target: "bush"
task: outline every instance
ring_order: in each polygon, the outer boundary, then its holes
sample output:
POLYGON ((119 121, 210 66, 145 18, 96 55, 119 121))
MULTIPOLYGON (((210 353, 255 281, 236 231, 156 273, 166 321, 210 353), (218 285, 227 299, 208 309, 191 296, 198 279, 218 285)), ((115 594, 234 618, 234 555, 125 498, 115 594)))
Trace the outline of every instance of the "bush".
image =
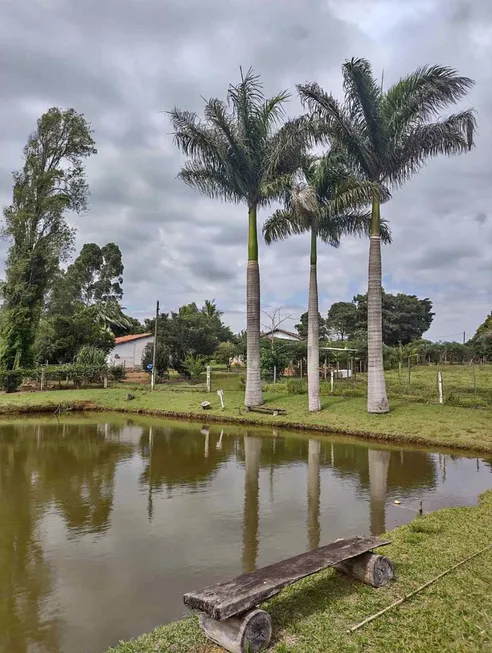
POLYGON ((303 379, 288 378, 286 385, 287 389, 287 394, 298 395, 307 394, 308 388, 307 381, 303 379))
POLYGON ((109 368, 108 376, 110 380, 118 382, 122 381, 126 376, 126 368, 122 365, 117 365, 109 368))
MULTIPOLYGON (((156 375, 159 380, 165 377, 168 371, 169 365, 169 350, 158 341, 156 351, 156 375)), ((148 365, 153 363, 153 343, 149 342, 143 350, 141 363, 144 370, 149 372, 148 365)))
POLYGON ((192 378, 198 378, 205 370, 206 365, 205 364, 206 359, 204 357, 198 356, 187 355, 184 361, 184 366, 188 374, 192 378))
POLYGON ((18 369, 16 370, 4 370, 0 372, 0 382, 1 386, 6 393, 11 393, 17 391, 21 384, 24 376, 25 370, 18 369))
POLYGON ((105 366, 106 362, 106 354, 103 350, 93 346, 87 345, 83 345, 76 354, 75 361, 76 364, 82 366, 96 366, 100 367, 105 366))

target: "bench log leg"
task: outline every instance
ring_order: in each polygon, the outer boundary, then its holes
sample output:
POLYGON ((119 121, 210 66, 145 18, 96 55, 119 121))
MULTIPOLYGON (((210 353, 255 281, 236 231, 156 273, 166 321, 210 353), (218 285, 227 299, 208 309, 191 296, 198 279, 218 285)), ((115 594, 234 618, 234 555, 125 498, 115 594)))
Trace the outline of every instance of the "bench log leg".
POLYGON ((393 567, 391 562, 386 556, 375 554, 371 552, 367 552, 360 555, 336 564, 335 568, 346 575, 376 588, 383 586, 393 578, 393 567))
POLYGON ((200 626, 207 637, 224 648, 231 653, 257 653, 267 648, 271 640, 272 628, 270 615, 264 611, 256 608, 237 616, 220 621, 211 618, 203 613, 200 614, 200 626))

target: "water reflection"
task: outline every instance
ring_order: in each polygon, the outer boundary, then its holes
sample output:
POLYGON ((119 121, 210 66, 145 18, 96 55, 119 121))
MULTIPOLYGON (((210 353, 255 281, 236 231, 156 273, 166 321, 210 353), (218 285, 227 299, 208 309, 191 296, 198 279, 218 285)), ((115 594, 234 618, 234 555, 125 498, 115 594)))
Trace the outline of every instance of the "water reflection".
POLYGON ((421 499, 427 511, 446 505, 475 503, 477 494, 491 486, 491 462, 444 454, 363 446, 348 440, 256 431, 145 420, 110 421, 99 416, 82 418, 66 417, 59 423, 26 422, 0 425, 0 651, 11 653, 45 653, 101 651, 121 638, 129 638, 162 623, 182 616, 181 595, 189 589, 253 569, 344 536, 369 532, 377 534, 411 518, 421 499), (392 504, 395 498, 402 500, 402 510, 392 504))

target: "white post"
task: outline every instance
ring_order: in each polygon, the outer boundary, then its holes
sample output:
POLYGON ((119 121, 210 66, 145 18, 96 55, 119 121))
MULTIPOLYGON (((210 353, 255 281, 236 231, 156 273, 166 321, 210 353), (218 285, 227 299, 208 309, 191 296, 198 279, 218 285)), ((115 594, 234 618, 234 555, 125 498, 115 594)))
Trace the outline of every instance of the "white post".
POLYGON ((207 392, 210 392, 211 390, 211 366, 207 366, 206 369, 206 378, 207 388, 207 392))
POLYGON ((42 392, 44 387, 45 372, 44 368, 42 368, 41 372, 40 389, 42 392))
MULTIPOLYGON (((155 327, 154 331, 153 354, 152 366, 151 375, 151 391, 153 391, 155 386, 156 366, 157 339, 158 335, 158 329, 159 307, 159 301, 157 301, 156 304, 155 327)), ((134 361, 134 368, 135 366, 135 359, 134 361)))
POLYGON ((273 372, 273 383, 276 384, 277 374, 277 369, 276 365, 274 365, 273 372))
POLYGON ((224 432, 222 429, 219 438, 219 439, 216 445, 216 449, 222 449, 222 441, 224 433, 224 432))
POLYGON ((442 372, 438 370, 438 383, 439 399, 439 403, 443 405, 443 391, 442 372))
POLYGON ((226 408, 225 407, 223 397, 223 391, 222 389, 218 389, 217 392, 217 396, 218 394, 221 405, 222 409, 226 408))
POLYGON ((334 370, 332 369, 330 373, 330 377, 331 393, 335 392, 334 391, 334 370))

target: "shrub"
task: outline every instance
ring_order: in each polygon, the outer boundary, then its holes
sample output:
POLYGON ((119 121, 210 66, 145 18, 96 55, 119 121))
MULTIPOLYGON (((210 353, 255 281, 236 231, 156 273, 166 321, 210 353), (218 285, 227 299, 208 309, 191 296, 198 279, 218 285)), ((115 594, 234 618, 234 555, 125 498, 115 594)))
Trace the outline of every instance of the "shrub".
POLYGON ((303 379, 288 378, 286 385, 287 387, 287 394, 299 395, 303 394, 307 394, 308 388, 307 381, 303 379))
POLYGON ((109 368, 109 373, 108 375, 111 380, 118 382, 123 380, 126 376, 126 370, 124 366, 122 365, 117 365, 109 368))
POLYGON ((198 356, 187 355, 184 361, 184 366, 186 370, 190 377, 195 378, 199 377, 201 373, 205 372, 205 363, 206 359, 204 357, 198 356))
POLYGON ((82 366, 97 366, 101 367, 106 365, 106 354, 103 350, 93 346, 89 345, 83 345, 76 354, 75 361, 76 364, 82 366))
POLYGON ((0 372, 0 380, 1 386, 6 393, 11 393, 17 391, 21 384, 24 377, 25 370, 18 369, 16 370, 4 370, 0 372))

